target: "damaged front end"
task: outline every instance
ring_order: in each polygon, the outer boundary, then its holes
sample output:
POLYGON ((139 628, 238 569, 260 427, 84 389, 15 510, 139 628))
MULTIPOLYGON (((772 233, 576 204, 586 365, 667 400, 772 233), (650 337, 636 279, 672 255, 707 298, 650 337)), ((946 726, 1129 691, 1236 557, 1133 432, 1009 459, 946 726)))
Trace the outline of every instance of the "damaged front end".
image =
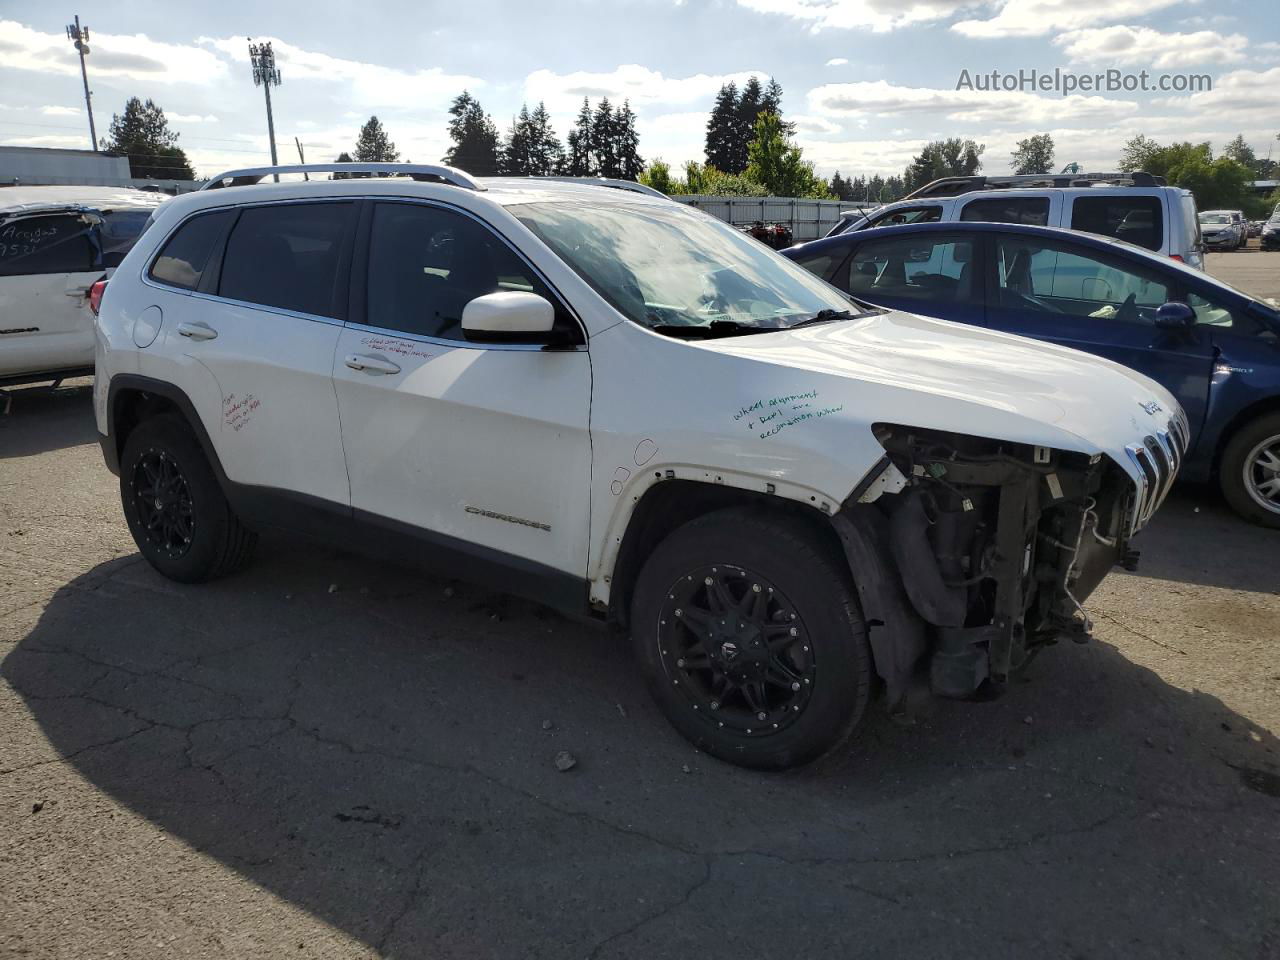
MULTIPOLYGON (((1084 643, 1092 626, 1081 605, 1116 562, 1134 568, 1138 555, 1128 547, 1129 537, 1154 509, 1151 497, 1108 457, 879 423, 873 428, 887 455, 833 519, 851 561, 869 623, 878 672, 886 681, 891 707, 905 694, 907 680, 920 656, 929 655, 931 689, 940 696, 965 697, 1000 686, 1037 651, 1064 636, 1084 643), (875 565, 890 572, 865 575, 875 565)), ((1177 443, 1159 480, 1161 497, 1171 483, 1183 449, 1177 443)))

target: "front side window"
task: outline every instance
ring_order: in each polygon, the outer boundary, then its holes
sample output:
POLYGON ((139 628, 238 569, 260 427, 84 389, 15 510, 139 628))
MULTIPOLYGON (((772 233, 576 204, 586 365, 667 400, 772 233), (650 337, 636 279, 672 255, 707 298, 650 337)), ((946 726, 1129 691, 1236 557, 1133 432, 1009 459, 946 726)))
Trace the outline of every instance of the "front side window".
POLYGON ((98 257, 90 236, 94 225, 78 214, 58 214, 46 216, 32 216, 0 223, 0 276, 88 272, 96 268, 98 257))
POLYGON ((1158 196, 1077 196, 1072 204, 1071 229, 1112 237, 1152 250, 1160 250, 1163 245, 1164 230, 1162 205, 1158 196))
POLYGON ((624 202, 591 204, 537 203, 513 205, 507 209, 547 244, 550 249, 626 318, 666 334, 691 336, 786 328, 825 311, 860 312, 861 308, 817 277, 719 220, 673 203, 636 203, 624 202))
POLYGON ((870 217, 867 228, 874 227, 917 223, 927 223, 940 221, 942 216, 942 207, 938 205, 924 205, 924 206, 900 208, 870 217))
POLYGON ((879 298, 902 298, 910 300, 968 302, 975 297, 973 260, 974 243, 971 239, 932 234, 870 241, 861 244, 850 259, 848 266, 847 289, 853 296, 866 298, 874 302, 879 298))
POLYGON ((996 222, 1044 226, 1048 225, 1050 202, 1047 197, 992 197, 967 202, 961 212, 960 221, 996 222))
POLYGON ((1122 259, 1059 243, 1016 237, 998 237, 996 244, 996 276, 995 305, 1026 312, 1058 313, 1121 321, 1154 323, 1156 308, 1172 299, 1170 287, 1155 271, 1147 271, 1122 259))
POLYGON ((153 264, 150 275, 156 281, 192 291, 198 287, 215 246, 235 212, 224 210, 193 217, 185 222, 168 241, 153 264))
POLYGON ((355 209, 350 202, 322 202, 244 208, 227 241, 217 294, 230 299, 317 316, 339 316, 334 294, 339 280, 339 261, 342 243, 355 209))
MULTIPOLYGON (((466 304, 477 297, 501 291, 534 292, 558 305, 558 300, 513 250, 479 222, 453 211, 422 204, 380 203, 375 206, 370 237, 368 269, 367 323, 372 326, 423 336, 462 340, 461 316, 466 304)), ((557 311, 557 326, 576 331, 576 323, 561 307, 557 311)))

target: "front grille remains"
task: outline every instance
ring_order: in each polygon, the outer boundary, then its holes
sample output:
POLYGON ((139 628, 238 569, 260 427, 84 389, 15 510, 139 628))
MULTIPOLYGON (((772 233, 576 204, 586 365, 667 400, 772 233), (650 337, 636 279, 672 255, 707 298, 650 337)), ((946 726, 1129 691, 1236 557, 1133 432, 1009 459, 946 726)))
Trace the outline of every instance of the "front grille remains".
POLYGON ((1126 453, 1144 476, 1133 520, 1133 531, 1140 529, 1148 523, 1171 489, 1188 447, 1189 428, 1181 412, 1169 421, 1168 428, 1145 437, 1142 442, 1127 445, 1126 453))

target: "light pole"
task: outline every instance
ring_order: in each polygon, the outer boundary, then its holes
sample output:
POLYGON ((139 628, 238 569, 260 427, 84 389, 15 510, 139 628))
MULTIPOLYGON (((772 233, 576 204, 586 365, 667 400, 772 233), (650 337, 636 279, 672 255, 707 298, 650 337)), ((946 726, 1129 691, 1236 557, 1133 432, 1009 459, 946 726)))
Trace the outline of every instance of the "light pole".
MULTIPOLYGON (((262 86, 265 94, 271 161, 273 166, 278 166, 270 90, 272 86, 278 86, 281 82, 281 73, 275 66, 274 54, 270 42, 255 45, 249 37, 249 49, 255 86, 262 86)), ((274 179, 278 183, 278 175, 274 175, 274 179)))
POLYGON ((87 27, 81 27, 78 15, 76 15, 74 22, 66 27, 68 39, 72 40, 79 54, 85 98, 90 128, 93 149, 96 153, 99 149, 94 122, 91 100, 91 92, 88 85, 85 58, 91 51, 88 44, 89 36, 89 31, 87 27))

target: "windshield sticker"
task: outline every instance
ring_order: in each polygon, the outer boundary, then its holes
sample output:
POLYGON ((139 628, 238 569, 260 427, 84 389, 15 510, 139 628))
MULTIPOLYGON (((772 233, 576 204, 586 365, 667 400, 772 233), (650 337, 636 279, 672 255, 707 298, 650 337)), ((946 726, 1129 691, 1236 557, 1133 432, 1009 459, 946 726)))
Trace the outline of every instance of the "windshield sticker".
POLYGON ((260 405, 260 400, 252 393, 239 398, 236 394, 229 394, 223 398, 223 419, 224 425, 238 432, 251 421, 260 405))
POLYGON ((361 343, 365 348, 408 357, 430 358, 433 354, 425 350, 419 345, 412 341, 401 340, 393 337, 371 335, 363 338, 361 343))
POLYGON ((819 391, 815 389, 801 393, 789 394, 760 399, 742 407, 733 417, 735 422, 744 422, 747 429, 758 433, 759 439, 766 439, 774 436, 791 426, 811 420, 815 420, 843 410, 843 404, 823 407, 817 405, 819 391))

